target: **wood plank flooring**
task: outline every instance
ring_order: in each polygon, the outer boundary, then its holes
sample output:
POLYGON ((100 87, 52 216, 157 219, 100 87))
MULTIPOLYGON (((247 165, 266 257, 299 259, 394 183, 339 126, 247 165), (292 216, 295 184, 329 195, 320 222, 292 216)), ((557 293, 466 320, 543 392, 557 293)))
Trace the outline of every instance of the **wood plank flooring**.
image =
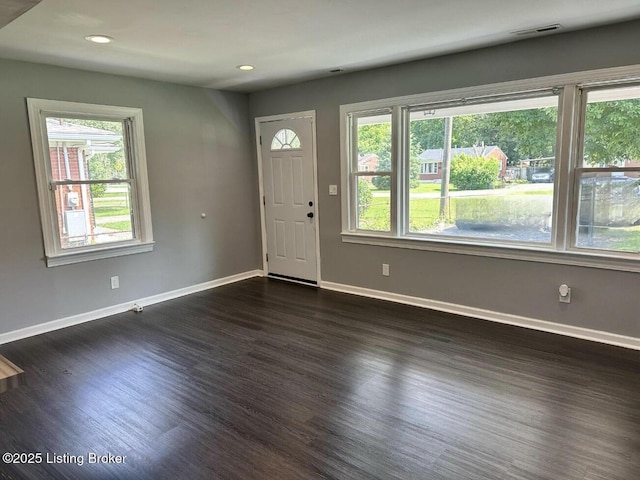
POLYGON ((0 464, 0 479, 254 479, 615 480, 640 480, 640 352, 574 339, 260 278, 245 281, 148 307, 141 314, 128 313, 0 346, 0 353, 24 369, 27 384, 0 394, 0 452, 43 453, 41 464, 0 464), (88 464, 89 453, 127 456, 122 464, 88 464))

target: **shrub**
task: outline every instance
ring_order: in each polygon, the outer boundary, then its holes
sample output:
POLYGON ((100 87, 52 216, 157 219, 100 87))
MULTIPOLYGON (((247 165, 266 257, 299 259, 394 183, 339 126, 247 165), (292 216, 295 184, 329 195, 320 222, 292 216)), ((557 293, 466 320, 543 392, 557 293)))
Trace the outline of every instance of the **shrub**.
POLYGON ((376 176, 372 177, 372 182, 375 187, 380 190, 390 190, 391 186, 390 183, 391 181, 390 176, 376 176))
POLYGON ((485 157, 477 157, 465 154, 461 154, 454 157, 451 162, 450 179, 451 183, 459 190, 467 190, 490 189, 494 187, 494 184, 499 175, 500 167, 498 160, 485 157))
MULTIPOLYGON (((410 189, 417 188, 420 184, 419 176, 420 170, 420 164, 417 155, 412 152, 410 163, 409 175, 410 189)), ((375 187, 380 190, 390 190, 391 186, 391 176, 386 175, 372 177, 372 182, 375 187)), ((391 171, 391 164, 390 160, 383 160, 380 161, 378 168, 381 171, 391 171)))
POLYGON ((369 182, 361 178, 358 181, 358 202, 359 214, 362 216, 371 203, 373 197, 372 192, 372 188, 369 182))

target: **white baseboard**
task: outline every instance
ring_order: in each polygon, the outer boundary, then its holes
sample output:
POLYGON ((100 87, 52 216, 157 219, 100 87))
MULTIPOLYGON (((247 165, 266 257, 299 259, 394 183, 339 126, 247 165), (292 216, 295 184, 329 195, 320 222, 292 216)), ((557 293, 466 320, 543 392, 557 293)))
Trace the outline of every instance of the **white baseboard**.
MULTIPOLYGON (((400 303, 470 317, 573 337, 632 349, 640 350, 640 338, 631 337, 602 331, 567 325, 467 306, 365 288, 331 282, 321 281, 320 287, 329 290, 400 303)), ((0 345, 6 343, 91 321, 131 310, 133 304, 147 306, 228 284, 264 275, 263 270, 254 270, 147 297, 73 316, 51 321, 9 332, 0 335, 0 345)))
POLYGON ((405 304, 449 313, 478 318, 485 320, 543 331, 608 344, 632 349, 640 350, 640 338, 631 337, 607 332, 551 322, 532 318, 498 312, 467 306, 393 293, 348 285, 323 281, 320 286, 325 289, 405 304))
POLYGON ((0 335, 0 344, 6 343, 41 334, 117 314, 131 310, 133 305, 147 306, 228 284, 259 276, 263 276, 263 270, 253 270, 195 285, 163 293, 92 311, 64 318, 51 321, 9 332, 0 335))

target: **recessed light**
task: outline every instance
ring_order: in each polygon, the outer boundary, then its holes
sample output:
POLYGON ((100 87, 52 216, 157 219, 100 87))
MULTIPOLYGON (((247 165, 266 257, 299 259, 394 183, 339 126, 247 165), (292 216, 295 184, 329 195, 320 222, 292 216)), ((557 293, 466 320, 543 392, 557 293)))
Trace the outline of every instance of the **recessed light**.
POLYGON ((89 35, 84 38, 88 41, 90 41, 95 43, 104 44, 109 43, 113 41, 113 38, 108 36, 102 35, 89 35))
POLYGON ((243 71, 250 71, 254 69, 255 67, 251 65, 238 65, 236 68, 243 71))

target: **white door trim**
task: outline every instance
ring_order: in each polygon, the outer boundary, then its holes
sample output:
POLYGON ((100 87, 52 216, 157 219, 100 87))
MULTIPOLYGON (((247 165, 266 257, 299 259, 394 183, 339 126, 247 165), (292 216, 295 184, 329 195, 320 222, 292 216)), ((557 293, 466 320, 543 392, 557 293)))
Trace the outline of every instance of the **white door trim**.
POLYGON ((264 188, 263 161, 260 140, 262 123, 301 118, 311 118, 312 124, 312 136, 313 142, 312 155, 314 179, 313 185, 314 189, 315 221, 316 251, 316 266, 317 276, 316 280, 318 287, 321 282, 320 234, 320 215, 318 197, 318 179, 317 156, 316 115, 316 110, 314 110, 284 114, 265 116, 255 118, 255 136, 257 155, 259 182, 259 197, 261 224, 263 274, 268 275, 269 267, 266 259, 267 247, 266 216, 264 201, 263 200, 265 195, 264 188))

